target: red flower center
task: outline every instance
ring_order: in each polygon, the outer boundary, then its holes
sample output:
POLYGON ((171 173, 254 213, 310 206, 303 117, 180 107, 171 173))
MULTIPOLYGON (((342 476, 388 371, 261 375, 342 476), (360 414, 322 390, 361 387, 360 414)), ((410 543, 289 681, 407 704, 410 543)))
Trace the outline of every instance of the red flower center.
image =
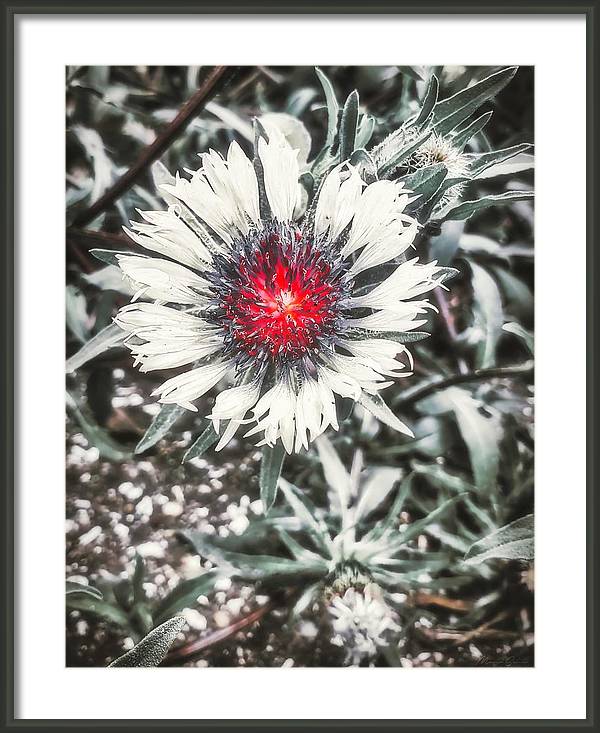
POLYGON ((221 300, 225 324, 234 344, 252 357, 266 352, 273 358, 279 355, 297 360, 319 346, 319 342, 333 333, 338 311, 337 307, 343 288, 341 284, 342 272, 333 273, 335 269, 322 253, 308 242, 303 241, 298 231, 280 233, 264 233, 251 248, 246 247, 240 257, 234 282, 230 283, 221 300))

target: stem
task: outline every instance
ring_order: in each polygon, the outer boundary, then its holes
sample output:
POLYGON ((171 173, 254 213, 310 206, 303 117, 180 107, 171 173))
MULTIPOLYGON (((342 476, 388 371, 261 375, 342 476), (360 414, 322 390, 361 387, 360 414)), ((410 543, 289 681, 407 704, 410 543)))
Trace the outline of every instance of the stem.
POLYGON ((275 604, 270 602, 224 628, 213 632, 200 639, 170 651, 164 661, 162 666, 170 666, 176 663, 181 662, 190 661, 196 657, 202 652, 220 642, 228 638, 239 631, 253 624, 261 619, 274 608, 275 604))
POLYGON ((156 160, 167 150, 173 141, 185 128, 193 117, 197 115, 230 77, 233 69, 238 67, 216 66, 210 68, 199 88, 182 107, 177 115, 164 131, 157 137, 155 141, 144 149, 137 160, 126 173, 122 176, 93 204, 76 218, 74 222, 76 226, 85 226, 91 222, 101 213, 111 206, 123 193, 131 187, 139 176, 156 160))
POLYGON ((479 369, 469 373, 453 375, 445 378, 442 378, 424 385, 418 385, 414 388, 405 390, 397 399, 394 404, 404 406, 410 405, 440 390, 454 385, 471 382, 484 380, 490 378, 501 378, 505 377, 532 374, 534 370, 534 361, 530 360, 521 365, 513 365, 505 367, 497 367, 493 368, 479 369))

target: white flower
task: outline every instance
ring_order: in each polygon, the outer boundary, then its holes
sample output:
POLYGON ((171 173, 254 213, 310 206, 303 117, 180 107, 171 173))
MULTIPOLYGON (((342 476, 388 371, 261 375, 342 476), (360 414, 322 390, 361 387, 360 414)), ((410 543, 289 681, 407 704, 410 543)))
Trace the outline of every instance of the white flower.
POLYGON ((350 164, 339 165, 324 180, 318 197, 299 224, 295 219, 302 210, 297 153, 276 126, 270 125, 265 136, 259 138, 255 166, 234 142, 225 159, 213 150, 201 156, 203 165, 187 179, 177 176, 172 184, 162 185, 169 210, 142 213, 143 222, 133 223, 128 236, 151 252, 151 256, 117 253, 122 273, 137 291, 132 303, 119 311, 115 322, 129 334, 127 343, 142 371, 188 367, 155 390, 161 402, 197 410, 193 403, 223 380, 230 382, 220 391, 209 416, 218 432, 224 427, 217 448, 222 448, 242 424, 252 423, 246 435, 262 433, 260 444, 273 444, 280 438, 288 453, 306 446, 330 426, 337 430, 336 398, 350 397, 388 424, 410 435, 410 430, 391 413, 377 394, 395 378, 408 375, 413 362, 401 342, 403 333, 422 326, 429 302, 417 299, 443 279, 435 263, 421 265, 414 259, 391 266, 413 243, 419 224, 404 212, 410 194, 398 183, 379 181, 366 185, 350 164), (373 268, 388 262, 383 279, 373 268))
POLYGON ((345 647, 348 659, 352 665, 358 665, 364 660, 374 657, 381 646, 387 646, 388 642, 386 632, 401 630, 395 620, 391 609, 385 601, 380 587, 373 583, 369 583, 361 589, 350 587, 340 596, 333 596, 329 606, 329 611, 332 617, 332 626, 334 633, 332 640, 334 644, 345 647))

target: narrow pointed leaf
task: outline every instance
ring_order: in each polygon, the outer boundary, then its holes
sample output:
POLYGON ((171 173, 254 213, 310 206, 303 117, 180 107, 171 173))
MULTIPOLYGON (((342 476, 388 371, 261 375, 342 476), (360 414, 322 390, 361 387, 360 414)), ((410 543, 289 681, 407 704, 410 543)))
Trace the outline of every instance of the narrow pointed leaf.
POLYGON ((94 336, 88 341, 71 357, 66 361, 66 369, 67 373, 72 373, 85 364, 96 357, 112 348, 116 348, 123 345, 127 335, 120 327, 113 323, 111 323, 94 336))
POLYGON ((481 563, 489 559, 511 559, 534 560, 534 515, 530 514, 496 530, 483 539, 476 542, 469 548, 465 556, 465 563, 474 565, 481 563))
POLYGON ((439 90, 439 83, 436 76, 432 75, 429 81, 419 114, 414 123, 416 125, 423 125, 429 118, 437 101, 439 90))
POLYGON ((211 570, 196 577, 181 581, 156 607, 153 614, 155 623, 159 624, 178 613, 184 609, 195 605, 199 596, 206 595, 213 590, 215 582, 219 576, 217 570, 211 570))
POLYGON ((139 454, 144 452, 156 444, 160 439, 164 437, 175 423, 186 411, 186 409, 176 404, 165 404, 160 406, 160 410, 151 423, 146 432, 135 448, 135 453, 139 454))
POLYGON ((111 663, 108 667, 156 667, 162 662, 176 638, 185 625, 185 619, 181 616, 175 616, 154 629, 131 650, 111 663))
POLYGON ((315 70, 324 92, 327 106, 328 117, 327 132, 327 138, 326 145, 331 146, 335 138, 338 122, 339 105, 337 101, 334 89, 329 79, 320 68, 316 67, 315 70))
POLYGON ((341 118, 339 134, 339 157, 342 162, 349 159, 355 148, 358 123, 359 103, 359 98, 358 93, 355 89, 348 97, 343 109, 341 118))
POLYGON ((473 214, 491 206, 508 204, 512 202, 530 199, 534 196, 533 191, 509 191, 499 194, 491 194, 474 201, 467 201, 452 205, 441 212, 439 217, 441 221, 450 220, 460 220, 469 218, 473 214))
POLYGON ((495 96, 515 75, 518 67, 509 67, 493 74, 448 98, 438 102, 435 106, 433 113, 433 125, 439 134, 446 134, 455 128, 474 113, 482 104, 495 96))
POLYGON ((182 462, 185 462, 201 456, 207 450, 215 443, 216 443, 219 437, 211 423, 204 430, 184 455, 182 462))
POLYGON ((92 586, 70 581, 66 581, 66 595, 75 594, 81 594, 97 600, 102 600, 103 596, 102 592, 98 589, 92 586))
POLYGON ((285 449, 279 440, 275 446, 263 446, 259 480, 260 490, 260 497, 263 503, 265 514, 271 509, 276 497, 278 484, 285 456, 285 449))

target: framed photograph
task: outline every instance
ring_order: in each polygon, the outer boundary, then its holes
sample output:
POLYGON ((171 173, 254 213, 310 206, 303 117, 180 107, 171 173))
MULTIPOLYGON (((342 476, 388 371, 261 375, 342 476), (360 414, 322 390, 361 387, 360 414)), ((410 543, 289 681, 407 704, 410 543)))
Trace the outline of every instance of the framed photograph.
POLYGON ((593 541, 593 290, 597 268, 592 255, 596 161, 591 137, 596 106, 593 7, 474 8, 394 7, 253 8, 182 6, 18 6, 2 6, 6 34, 5 124, 5 343, 8 356, 5 385, 6 521, 4 726, 110 728, 119 723, 169 730, 178 727, 394 727, 406 729, 594 726, 593 541))

